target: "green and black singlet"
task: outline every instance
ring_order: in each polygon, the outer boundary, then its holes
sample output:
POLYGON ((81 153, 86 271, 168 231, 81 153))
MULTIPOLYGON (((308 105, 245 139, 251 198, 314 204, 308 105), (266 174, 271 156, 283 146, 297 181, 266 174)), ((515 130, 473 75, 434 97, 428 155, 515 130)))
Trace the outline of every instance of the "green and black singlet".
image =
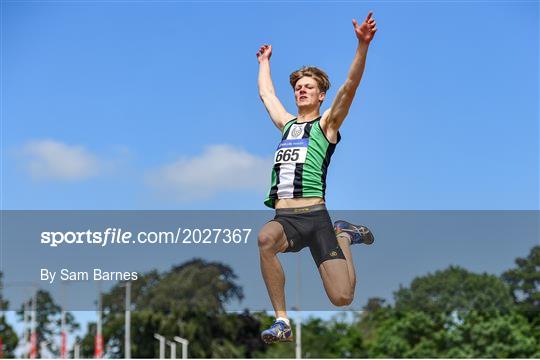
POLYGON ((339 131, 336 144, 331 143, 326 137, 320 125, 320 116, 318 118, 309 122, 298 123, 296 119, 291 120, 282 129, 282 139, 275 152, 271 180, 271 188, 264 202, 266 206, 274 208, 276 199, 283 199, 313 197, 325 197, 327 171, 331 157, 340 138, 339 131))

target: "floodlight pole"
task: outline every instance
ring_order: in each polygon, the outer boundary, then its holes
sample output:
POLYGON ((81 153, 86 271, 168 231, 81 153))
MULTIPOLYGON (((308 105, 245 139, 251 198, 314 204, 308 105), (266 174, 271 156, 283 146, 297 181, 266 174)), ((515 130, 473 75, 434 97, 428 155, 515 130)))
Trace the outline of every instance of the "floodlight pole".
POLYGON ((159 334, 155 333, 154 336, 154 338, 158 340, 160 342, 159 353, 159 357, 160 359, 164 359, 165 357, 165 341, 166 341, 165 337, 164 337, 159 334))
POLYGON ((37 355, 37 331, 36 333, 37 325, 37 287, 34 289, 32 302, 31 323, 31 337, 30 342, 31 340, 30 358, 35 359, 37 355))
POLYGON ((296 301, 297 303, 295 309, 297 314, 296 319, 296 333, 295 354, 297 359, 301 359, 302 357, 301 331, 301 319, 300 304, 301 282, 301 263, 300 252, 297 255, 297 297, 296 301))
POLYGON ((30 347, 30 341, 29 320, 29 313, 28 309, 30 305, 30 302, 25 301, 23 304, 23 321, 24 325, 23 336, 24 345, 23 348, 25 352, 25 357, 26 355, 29 359, 30 347))
POLYGON ((60 358, 64 359, 67 358, 67 345, 66 322, 66 295, 65 282, 61 282, 61 318, 60 341, 60 358))
POLYGON ((26 352, 27 350, 26 357, 34 359, 37 355, 37 303, 38 285, 34 282, 17 281, 13 282, 5 283, 3 287, 13 286, 18 287, 30 288, 32 292, 32 298, 28 301, 28 305, 25 301, 23 304, 23 315, 24 329, 23 338, 25 342, 26 352), (28 333, 28 322, 30 322, 30 328, 28 333), (27 315, 29 311, 31 315, 27 315))
POLYGON ((102 324, 102 306, 103 306, 102 302, 101 283, 98 283, 98 300, 97 323, 96 329, 95 352, 95 358, 102 358, 104 351, 103 347, 102 324))
POLYGON ((188 357, 188 349, 189 341, 186 339, 182 338, 178 336, 175 336, 174 339, 177 342, 182 344, 182 359, 187 359, 188 357))
POLYGON ((125 286, 126 286, 125 307, 125 358, 130 360, 131 356, 131 336, 130 332, 131 316, 131 282, 128 281, 125 286))

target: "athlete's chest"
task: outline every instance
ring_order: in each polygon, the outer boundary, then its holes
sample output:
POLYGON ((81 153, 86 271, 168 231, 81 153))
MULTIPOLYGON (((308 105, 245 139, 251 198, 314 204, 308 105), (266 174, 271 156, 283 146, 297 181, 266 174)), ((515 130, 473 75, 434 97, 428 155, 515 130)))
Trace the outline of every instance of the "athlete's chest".
POLYGON ((274 155, 274 164, 283 164, 292 163, 301 164, 305 163, 311 139, 311 131, 314 123, 294 123, 285 131, 274 155))

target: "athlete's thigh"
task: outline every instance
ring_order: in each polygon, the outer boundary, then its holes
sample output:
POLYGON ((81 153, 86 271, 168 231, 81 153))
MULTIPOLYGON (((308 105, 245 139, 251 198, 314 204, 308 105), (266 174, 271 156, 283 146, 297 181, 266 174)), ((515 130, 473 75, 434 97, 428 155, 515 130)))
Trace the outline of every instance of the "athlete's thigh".
POLYGON ((288 246, 288 242, 283 226, 277 221, 271 220, 262 227, 259 233, 259 246, 264 246, 271 247, 277 251, 282 252, 286 250, 288 246))
POLYGON ((349 274, 346 260, 342 259, 333 259, 322 262, 319 266, 319 272, 321 276, 325 290, 330 297, 338 296, 351 291, 350 284, 349 274))
POLYGON ((347 263, 345 259, 330 259, 332 260, 327 260, 321 263, 318 268, 322 278, 326 278, 331 281, 337 281, 343 278, 348 281, 348 277, 349 275, 348 270, 347 263))

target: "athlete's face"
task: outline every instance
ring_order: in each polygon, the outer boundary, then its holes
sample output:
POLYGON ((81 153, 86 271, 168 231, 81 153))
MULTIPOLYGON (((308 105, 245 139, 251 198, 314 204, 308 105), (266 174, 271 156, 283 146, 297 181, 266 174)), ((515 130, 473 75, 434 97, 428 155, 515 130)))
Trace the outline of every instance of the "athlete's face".
POLYGON ((296 82, 295 87, 295 98, 298 108, 305 107, 310 107, 319 106, 324 99, 325 93, 320 91, 317 83, 315 79, 311 77, 302 77, 296 82))

